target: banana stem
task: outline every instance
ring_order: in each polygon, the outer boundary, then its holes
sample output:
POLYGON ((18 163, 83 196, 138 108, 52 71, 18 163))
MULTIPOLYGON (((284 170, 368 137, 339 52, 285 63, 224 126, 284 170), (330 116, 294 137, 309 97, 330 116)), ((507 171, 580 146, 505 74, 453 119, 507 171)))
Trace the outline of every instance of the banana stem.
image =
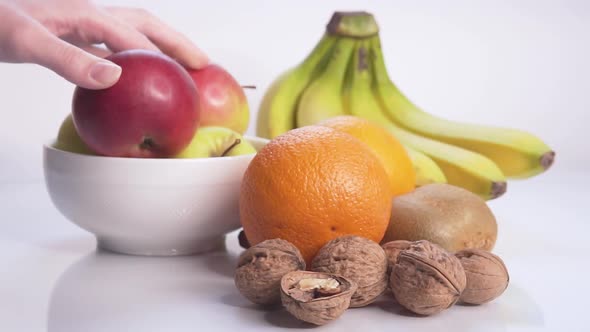
POLYGON ((385 63, 383 55, 381 46, 381 42, 379 36, 375 36, 370 40, 371 48, 371 57, 373 61, 374 69, 375 80, 377 84, 393 84, 389 76, 385 63))
POLYGON ((348 65, 351 59, 352 54, 356 41, 351 39, 343 38, 338 40, 333 50, 332 57, 326 68, 324 73, 325 77, 328 77, 335 82, 342 82, 346 74, 348 65))
POLYGON ((373 15, 367 12, 360 12, 335 12, 331 18, 326 28, 327 33, 334 35, 357 38, 365 38, 378 34, 379 28, 375 20, 373 15))

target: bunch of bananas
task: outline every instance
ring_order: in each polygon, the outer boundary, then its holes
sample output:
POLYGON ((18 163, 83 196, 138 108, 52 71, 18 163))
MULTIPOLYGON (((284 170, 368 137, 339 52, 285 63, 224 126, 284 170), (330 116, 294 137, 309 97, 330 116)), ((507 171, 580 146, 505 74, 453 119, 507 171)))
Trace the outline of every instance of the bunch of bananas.
POLYGON ((335 12, 326 28, 326 32, 317 45, 303 62, 279 76, 265 93, 259 110, 257 122, 257 136, 273 138, 289 130, 302 126, 311 125, 328 118, 345 114, 361 117, 379 124, 388 129, 406 148, 416 170, 417 178, 416 185, 446 182, 469 190, 488 200, 501 196, 506 190, 506 178, 526 178, 541 173, 550 167, 556 154, 540 139, 524 131, 459 123, 439 118, 423 111, 406 98, 389 77, 383 57, 378 27, 372 14, 364 12, 335 12))

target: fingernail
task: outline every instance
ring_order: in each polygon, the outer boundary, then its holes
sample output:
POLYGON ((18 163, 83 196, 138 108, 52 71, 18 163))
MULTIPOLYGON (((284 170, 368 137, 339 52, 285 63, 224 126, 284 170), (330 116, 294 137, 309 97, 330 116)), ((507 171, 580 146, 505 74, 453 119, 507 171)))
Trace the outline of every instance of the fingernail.
POLYGON ((95 81, 101 84, 101 85, 110 86, 117 82, 121 74, 122 69, 117 65, 110 62, 103 61, 95 63, 90 69, 89 76, 95 81))

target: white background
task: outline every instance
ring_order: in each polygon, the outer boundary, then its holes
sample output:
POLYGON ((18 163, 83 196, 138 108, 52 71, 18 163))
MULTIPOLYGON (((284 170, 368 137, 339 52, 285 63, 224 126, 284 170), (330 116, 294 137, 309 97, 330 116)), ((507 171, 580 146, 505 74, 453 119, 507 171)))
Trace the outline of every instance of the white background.
MULTIPOLYGON (((219 0, 213 1, 144 1, 106 1, 102 3, 144 7, 187 35, 209 54, 214 61, 224 66, 243 84, 254 84, 260 89, 248 92, 253 120, 263 91, 278 74, 301 61, 318 41, 333 10, 366 10, 374 13, 381 28, 381 36, 389 71, 393 79, 408 96, 427 111, 452 119, 526 129, 540 136, 557 151, 556 168, 584 169, 590 161, 588 131, 590 100, 590 1, 552 1, 469 1, 238 1, 219 0)), ((16 65, 0 64, 0 157, 6 171, 0 175, 1 182, 25 171, 26 177, 41 178, 40 145, 55 136, 61 121, 69 111, 73 86, 48 70, 32 65, 16 65)), ((255 121, 251 121, 249 133, 253 133, 255 121)))
MULTIPOLYGON (((167 1, 108 1, 113 4, 145 7, 188 35, 218 63, 229 69, 241 83, 258 85, 259 90, 249 92, 253 120, 264 89, 281 72, 301 61, 318 41, 333 10, 368 10, 376 15, 390 73, 397 84, 424 109, 446 118, 521 128, 537 134, 557 151, 557 162, 549 172, 529 180, 510 182, 508 194, 490 203, 499 223, 500 234, 495 250, 508 263, 512 282, 505 295, 490 305, 476 308, 458 306, 439 316, 422 319, 390 313, 399 309, 391 306, 350 310, 342 319, 319 330, 326 331, 418 330, 489 331, 587 331, 588 265, 588 223, 590 136, 587 129, 590 118, 590 1, 274 1, 167 1)), ((51 72, 35 65, 0 65, 0 262, 0 331, 20 332, 109 331, 133 331, 264 330, 301 326, 283 313, 269 313, 256 309, 236 293, 231 276, 238 250, 234 235, 228 240, 229 253, 177 259, 154 260, 112 255, 94 255, 94 237, 69 223, 55 210, 45 191, 41 166, 41 144, 55 136, 62 120, 69 111, 73 86, 51 72)), ((254 133, 252 120, 249 132, 254 133)))

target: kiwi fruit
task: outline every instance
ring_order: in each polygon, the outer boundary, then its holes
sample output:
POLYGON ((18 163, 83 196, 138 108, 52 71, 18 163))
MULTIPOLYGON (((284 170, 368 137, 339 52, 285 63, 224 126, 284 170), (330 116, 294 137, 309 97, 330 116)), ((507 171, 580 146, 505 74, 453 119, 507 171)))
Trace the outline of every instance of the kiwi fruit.
POLYGON ((496 219, 484 200, 467 190, 447 184, 430 184, 418 188, 412 192, 394 198, 389 226, 381 243, 397 240, 406 240, 410 241, 425 240, 435 243, 447 250, 453 252, 469 248, 473 248, 491 251, 495 244, 497 236, 497 224, 496 219))

